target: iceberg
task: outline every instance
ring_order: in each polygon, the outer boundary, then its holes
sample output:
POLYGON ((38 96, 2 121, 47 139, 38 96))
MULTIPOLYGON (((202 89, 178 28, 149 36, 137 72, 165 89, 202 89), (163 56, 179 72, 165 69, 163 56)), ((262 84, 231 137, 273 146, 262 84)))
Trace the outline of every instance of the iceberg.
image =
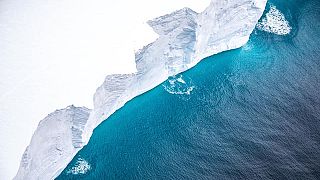
POLYGON ((84 107, 76 107, 72 105, 64 109, 58 110, 50 114, 40 122, 36 131, 35 131, 30 144, 26 149, 22 157, 18 173, 14 179, 53 179, 60 174, 63 169, 61 169, 61 164, 66 164, 71 161, 73 157, 82 146, 82 139, 81 135, 90 114, 90 110, 84 107))
POLYGON ((23 156, 21 162, 18 172, 15 179, 54 179, 67 165, 81 148, 87 144, 95 128, 126 103, 135 97, 141 95, 165 81, 168 77, 176 75, 191 68, 203 59, 209 56, 225 51, 238 48, 244 45, 249 39, 249 37, 263 13, 267 0, 211 0, 210 6, 201 13, 197 13, 187 7, 167 15, 162 16, 147 22, 159 36, 157 40, 147 45, 135 53, 135 59, 137 72, 130 74, 116 74, 107 76, 104 82, 97 90, 94 96, 94 107, 90 114, 88 109, 84 108, 68 107, 65 109, 57 111, 45 118, 39 125, 33 137, 31 142, 23 156))

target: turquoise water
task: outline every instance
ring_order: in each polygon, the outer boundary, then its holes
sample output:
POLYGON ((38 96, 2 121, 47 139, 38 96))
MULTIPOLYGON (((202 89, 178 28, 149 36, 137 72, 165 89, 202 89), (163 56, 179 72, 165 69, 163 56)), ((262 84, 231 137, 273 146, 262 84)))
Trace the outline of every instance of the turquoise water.
POLYGON ((175 77, 131 101, 96 128, 89 144, 82 149, 70 163, 57 179, 220 179, 320 179, 320 20, 320 0, 273 0, 268 3, 266 13, 272 4, 284 14, 292 29, 289 35, 280 36, 255 29, 247 45, 240 49, 230 51, 205 59, 194 68, 175 77))

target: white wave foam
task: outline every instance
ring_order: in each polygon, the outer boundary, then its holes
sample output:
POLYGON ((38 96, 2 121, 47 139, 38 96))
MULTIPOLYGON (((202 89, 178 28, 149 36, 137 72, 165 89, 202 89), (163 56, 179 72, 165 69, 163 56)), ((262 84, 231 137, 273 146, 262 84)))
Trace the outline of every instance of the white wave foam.
POLYGON ((81 174, 85 174, 89 171, 91 170, 91 165, 85 160, 81 158, 78 158, 78 160, 74 166, 66 172, 69 174, 73 174, 76 175, 81 174))
POLYGON ((192 91, 193 91, 195 87, 192 82, 190 78, 187 78, 183 79, 183 77, 180 73, 179 75, 173 76, 168 78, 168 79, 163 85, 164 89, 169 93, 171 94, 182 95, 190 95, 192 91))
POLYGON ((290 33, 292 29, 292 28, 289 24, 289 23, 286 19, 283 13, 276 8, 276 6, 272 5, 270 5, 270 10, 267 12, 265 17, 259 22, 258 22, 257 26, 256 26, 259 30, 264 31, 278 35, 286 35, 290 33))

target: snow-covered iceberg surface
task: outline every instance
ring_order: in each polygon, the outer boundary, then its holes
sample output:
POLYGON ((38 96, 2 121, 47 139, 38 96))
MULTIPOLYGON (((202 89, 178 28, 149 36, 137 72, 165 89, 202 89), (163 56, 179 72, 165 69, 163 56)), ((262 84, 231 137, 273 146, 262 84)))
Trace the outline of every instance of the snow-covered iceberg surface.
MULTIPOLYGON (((159 34, 159 38, 136 53, 135 57, 137 72, 133 74, 120 74, 107 76, 104 82, 97 90, 94 96, 94 108, 90 114, 89 118, 85 120, 81 119, 81 129, 76 131, 70 125, 64 125, 55 123, 55 118, 50 118, 40 124, 36 132, 28 149, 23 157, 16 179, 48 179, 56 177, 66 166, 73 157, 84 145, 88 143, 94 128, 107 118, 131 99, 153 88, 163 82, 170 76, 175 75, 191 68, 204 58, 224 51, 241 47, 248 41, 250 35, 262 14, 264 10, 267 0, 212 0, 208 8, 203 12, 199 14, 188 8, 181 9, 168 15, 162 16, 148 22, 155 32, 159 34), (76 142, 72 141, 72 132, 77 135, 76 142), (48 137, 47 133, 51 137, 46 139, 46 143, 38 137, 48 137), (58 138, 62 134, 70 134, 64 138, 58 138)), ((69 122, 71 117, 66 116, 64 122, 69 122)))

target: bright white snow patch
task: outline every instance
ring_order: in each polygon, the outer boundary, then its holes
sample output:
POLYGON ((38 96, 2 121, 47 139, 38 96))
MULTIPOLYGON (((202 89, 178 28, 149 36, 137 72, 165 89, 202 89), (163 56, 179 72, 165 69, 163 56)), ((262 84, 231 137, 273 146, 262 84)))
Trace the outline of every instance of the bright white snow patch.
POLYGON ((68 174, 72 174, 76 175, 81 174, 86 174, 87 172, 91 170, 91 165, 85 160, 81 158, 78 158, 78 160, 74 166, 69 170, 67 172, 68 174))
POLYGON ((280 12, 274 5, 270 5, 270 9, 268 13, 267 11, 265 18, 264 18, 257 24, 257 28, 262 31, 267 31, 265 32, 273 33, 277 35, 286 35, 290 33, 292 29, 292 28, 289 24, 289 23, 286 19, 283 13, 280 12))

